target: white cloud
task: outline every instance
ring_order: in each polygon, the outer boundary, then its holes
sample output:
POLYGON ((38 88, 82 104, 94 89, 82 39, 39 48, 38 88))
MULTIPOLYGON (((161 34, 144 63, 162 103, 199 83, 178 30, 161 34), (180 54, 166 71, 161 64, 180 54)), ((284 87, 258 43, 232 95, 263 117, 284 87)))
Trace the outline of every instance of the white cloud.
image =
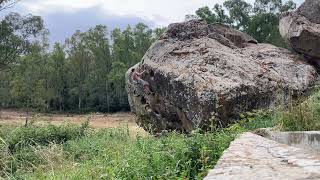
POLYGON ((69 11, 71 12, 76 11, 82 9, 89 8, 99 4, 100 0, 89 0, 91 1, 85 0, 24 0, 18 3, 27 10, 32 13, 38 14, 42 14, 51 13, 57 11, 69 11))
MULTIPOLYGON (((119 16, 133 16, 142 18, 153 22, 157 25, 167 25, 170 23, 176 22, 183 21, 186 14, 192 14, 200 7, 206 6, 213 7, 217 3, 223 3, 225 0, 22 0, 20 5, 28 12, 30 12, 34 14, 38 14, 43 16, 49 13, 57 12, 61 11, 68 12, 74 12, 78 10, 89 8, 97 8, 97 12, 102 16, 105 14, 119 16)), ((255 0, 245 0, 248 2, 252 2, 255 0)))
POLYGON ((197 8, 207 5, 212 6, 216 3, 221 3, 225 0, 24 0, 20 2, 20 6, 28 12, 35 14, 41 15, 43 16, 50 13, 62 11, 67 12, 74 12, 78 10, 89 8, 97 8, 97 13, 120 16, 131 16, 140 17, 153 22, 158 25, 166 25, 174 22, 183 21, 186 14, 193 14, 197 8))
POLYGON ((166 25, 170 23, 184 20, 184 16, 187 14, 193 14, 197 8, 207 5, 212 7, 216 3, 220 3, 224 1, 222 0, 217 1, 211 0, 117 0, 119 1, 113 0, 106 0, 102 5, 104 10, 113 14, 122 15, 126 15, 130 14, 150 20, 154 22, 159 25, 166 25))

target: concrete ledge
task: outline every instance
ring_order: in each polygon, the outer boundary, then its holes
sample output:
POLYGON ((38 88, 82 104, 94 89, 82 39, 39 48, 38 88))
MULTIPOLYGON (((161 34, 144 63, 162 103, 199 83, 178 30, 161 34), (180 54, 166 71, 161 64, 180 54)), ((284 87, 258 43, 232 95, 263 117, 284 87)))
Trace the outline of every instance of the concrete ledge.
POLYGON ((320 131, 306 131, 286 132, 272 131, 269 129, 261 129, 258 131, 260 135, 271 140, 277 141, 277 142, 304 149, 304 150, 313 152, 314 153, 320 153, 320 131))
POLYGON ((211 180, 222 179, 224 180, 233 179, 237 180, 242 179, 253 179, 251 180, 261 179, 320 179, 320 158, 319 154, 310 152, 303 149, 279 143, 252 133, 245 133, 235 140, 225 152, 213 170, 211 170, 205 180, 211 180))

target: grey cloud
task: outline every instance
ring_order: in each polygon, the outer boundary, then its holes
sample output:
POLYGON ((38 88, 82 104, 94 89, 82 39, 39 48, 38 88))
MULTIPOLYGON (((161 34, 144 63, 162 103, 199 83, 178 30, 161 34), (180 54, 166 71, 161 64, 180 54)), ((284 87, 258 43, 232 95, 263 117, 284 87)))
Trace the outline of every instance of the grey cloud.
MULTIPOLYGON (((52 12, 46 15, 42 15, 46 24, 46 26, 50 32, 50 40, 52 44, 55 41, 64 42, 65 38, 69 37, 77 30, 84 31, 98 24, 102 24, 107 26, 109 30, 111 30, 117 27, 124 29, 128 24, 133 25, 137 24, 138 22, 142 22, 146 24, 150 27, 155 27, 158 21, 166 21, 160 16, 154 17, 156 20, 150 21, 140 17, 130 15, 122 16, 118 16, 105 12, 102 13, 100 7, 92 7, 94 8, 83 9, 78 11, 72 12, 66 12, 62 11, 52 12)), ((24 9, 18 5, 11 9, 4 11, 0 12, 0 19, 11 11, 13 11, 25 14, 29 13, 24 9)), ((302 0, 294 0, 299 5, 304 1, 302 0)))
POLYGON ((146 23, 149 27, 153 27, 155 25, 153 22, 145 20, 141 18, 132 16, 124 16, 104 15, 108 13, 97 13, 97 8, 92 8, 83 10, 73 13, 63 13, 59 12, 50 14, 43 17, 46 23, 46 27, 50 30, 50 37, 51 41, 55 41, 64 42, 65 38, 69 37, 77 30, 85 31, 92 27, 99 24, 106 25, 110 31, 115 28, 122 28, 120 29, 126 28, 128 24, 132 26, 140 22, 146 23))
MULTIPOLYGON (((74 12, 55 12, 42 16, 44 20, 46 27, 50 32, 50 43, 57 42, 64 42, 66 38, 70 37, 76 30, 86 31, 86 30, 99 24, 106 25, 109 31, 115 28, 119 28, 124 29, 129 25, 133 26, 140 22, 144 23, 150 27, 155 27, 155 23, 144 19, 139 17, 129 15, 123 16, 118 16, 110 14, 106 12, 100 13, 102 12, 97 11, 98 7, 90 8, 81 10, 74 12)), ((2 12, 0 12, 0 20, 7 14, 12 11, 14 12, 18 12, 22 14, 29 14, 19 6, 13 8, 2 12)))

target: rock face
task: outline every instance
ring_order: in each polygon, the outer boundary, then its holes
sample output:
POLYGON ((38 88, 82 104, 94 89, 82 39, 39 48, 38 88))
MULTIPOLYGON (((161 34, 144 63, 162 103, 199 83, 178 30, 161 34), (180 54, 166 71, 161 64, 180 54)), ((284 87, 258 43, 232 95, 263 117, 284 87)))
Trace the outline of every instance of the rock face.
POLYGON ((210 25, 201 21, 191 21, 170 25, 164 35, 152 45, 143 58, 142 62, 132 67, 138 70, 145 70, 142 78, 150 83, 151 88, 154 94, 146 95, 142 86, 131 78, 131 67, 126 74, 126 86, 132 111, 138 116, 138 124, 148 131, 155 133, 165 130, 191 131, 196 128, 207 128, 214 123, 221 125, 225 125, 238 118, 240 113, 270 106, 286 99, 289 91, 294 95, 299 95, 313 85, 317 75, 314 67, 304 63, 300 56, 295 55, 284 49, 267 44, 257 44, 257 41, 248 35, 219 24, 210 25))
POLYGON ((290 12, 283 15, 280 21, 279 29, 282 36, 287 39, 290 44, 294 50, 305 55, 315 61, 319 63, 320 61, 320 0, 307 0, 294 12, 290 12))
POLYGON ((320 157, 318 153, 314 153, 301 149, 276 142, 251 133, 246 133, 230 144, 231 145, 224 153, 213 170, 211 170, 205 180, 238 179, 254 180, 259 179, 267 180, 282 179, 292 180, 311 179, 320 179, 320 157))

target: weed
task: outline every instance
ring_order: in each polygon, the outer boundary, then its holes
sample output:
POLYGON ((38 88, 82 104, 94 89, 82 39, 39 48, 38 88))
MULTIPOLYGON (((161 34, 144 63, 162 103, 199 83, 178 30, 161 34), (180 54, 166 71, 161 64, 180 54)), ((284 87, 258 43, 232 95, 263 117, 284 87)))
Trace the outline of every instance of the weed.
MULTIPOLYGON (((292 104, 285 110, 277 109, 256 111, 249 113, 242 113, 240 121, 226 128, 221 128, 211 125, 211 131, 207 132, 196 130, 187 135, 174 132, 166 133, 160 137, 148 136, 142 136, 138 134, 134 139, 129 133, 128 127, 112 129, 90 130, 87 123, 80 127, 68 125, 58 126, 51 125, 39 127, 32 125, 26 128, 22 127, 15 128, 9 127, 0 127, 0 177, 15 179, 151 179, 202 179, 207 173, 208 169, 213 168, 225 149, 229 146, 230 142, 240 134, 246 131, 252 131, 259 128, 272 127, 277 127, 283 130, 320 130, 320 113, 319 92, 306 101, 300 104, 292 104)), ((214 123, 216 118, 211 119, 214 123)))
POLYGON ((278 112, 278 125, 281 130, 286 131, 305 131, 320 130, 320 92, 315 93, 315 94, 305 101, 301 103, 302 102, 293 102, 289 104, 287 110, 285 110, 278 112))

